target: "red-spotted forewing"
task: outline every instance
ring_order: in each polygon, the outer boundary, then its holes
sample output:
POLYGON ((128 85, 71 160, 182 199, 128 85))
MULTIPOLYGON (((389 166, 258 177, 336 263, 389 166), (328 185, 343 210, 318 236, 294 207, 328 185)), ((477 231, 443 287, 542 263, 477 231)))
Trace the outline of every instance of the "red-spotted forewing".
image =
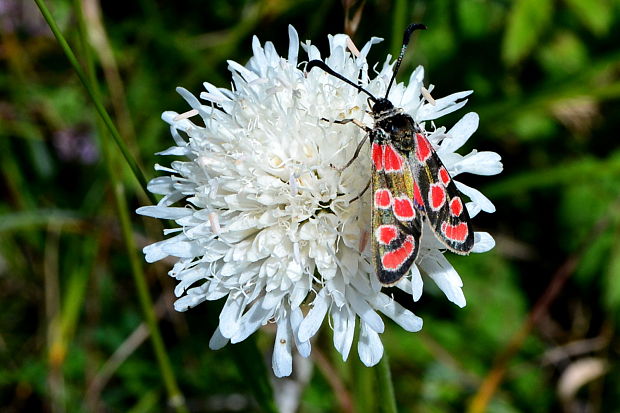
MULTIPOLYGON (((405 31, 402 48, 384 98, 376 98, 366 90, 331 69, 323 61, 313 60, 308 63, 307 70, 317 67, 353 86, 370 97, 374 126, 370 128, 364 127, 370 136, 372 172, 371 176, 372 206, 372 253, 377 276, 382 284, 391 285, 399 281, 410 269, 418 255, 424 219, 428 221, 435 235, 449 250, 461 254, 468 254, 473 247, 474 235, 466 208, 452 179, 420 127, 411 116, 394 107, 387 97, 403 57, 412 31, 427 28, 420 24, 411 24, 405 31)), ((346 123, 354 120, 344 120, 337 123, 346 123)))

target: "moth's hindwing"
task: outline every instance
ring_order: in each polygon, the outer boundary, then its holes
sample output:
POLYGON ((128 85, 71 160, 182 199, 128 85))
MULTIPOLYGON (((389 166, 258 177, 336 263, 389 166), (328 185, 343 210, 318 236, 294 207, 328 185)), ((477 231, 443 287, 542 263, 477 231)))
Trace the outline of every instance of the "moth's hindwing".
POLYGON ((415 136, 415 150, 409 153, 409 163, 413 172, 415 181, 419 188, 419 194, 424 204, 424 212, 436 236, 449 250, 459 254, 468 254, 474 246, 474 233, 470 221, 469 215, 457 188, 447 170, 432 147, 427 138, 418 132, 415 136))
MULTIPOLYGON (((421 214, 415 203, 414 196, 414 177, 406 158, 388 141, 375 138, 371 146, 372 156, 372 238, 373 260, 376 272, 380 282, 385 285, 392 285, 399 281, 409 270, 418 255, 422 226, 421 214)), ((385 133, 373 129, 373 133, 385 133)))

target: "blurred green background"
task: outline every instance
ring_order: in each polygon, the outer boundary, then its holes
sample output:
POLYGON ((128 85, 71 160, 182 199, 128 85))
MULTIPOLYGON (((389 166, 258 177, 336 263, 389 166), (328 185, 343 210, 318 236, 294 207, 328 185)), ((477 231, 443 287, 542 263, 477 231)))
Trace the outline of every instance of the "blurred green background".
MULTIPOLYGON (((496 236, 497 248, 486 254, 449 258, 464 280, 468 306, 458 310, 429 283, 420 302, 404 304, 425 320, 423 332, 412 334, 390 324, 382 337, 389 355, 399 411, 424 412, 575 412, 620 411, 619 328, 620 290, 620 3, 615 0, 519 0, 321 1, 299 0, 229 1, 138 1, 54 0, 47 4, 85 70, 98 80, 100 94, 123 139, 149 179, 157 175, 151 165, 170 161, 153 154, 173 144, 160 114, 165 110, 187 111, 187 105, 173 89, 181 85, 198 95, 203 80, 229 88, 228 58, 244 64, 251 55, 251 36, 273 41, 281 54, 287 55, 287 24, 293 24, 301 36, 327 51, 327 34, 347 31, 358 46, 374 35, 386 40, 372 49, 369 62, 380 62, 399 51, 403 28, 410 22, 424 22, 430 29, 415 35, 413 51, 407 54, 400 78, 404 80, 418 63, 426 67, 426 82, 435 84, 434 97, 474 88, 475 92, 465 108, 437 123, 448 127, 469 110, 480 113, 481 126, 462 153, 474 148, 502 154, 505 171, 496 177, 467 177, 465 182, 482 190, 497 206, 496 214, 479 214, 473 225, 496 236)), ((160 222, 134 215, 134 208, 150 203, 98 119, 94 107, 34 2, 27 0, 0 0, 0 306, 0 411, 83 411, 126 412, 172 411, 168 399, 178 386, 191 412, 268 411, 271 405, 268 382, 271 373, 259 360, 268 359, 274 332, 266 329, 247 342, 215 352, 207 349, 220 304, 204 304, 182 315, 172 309, 174 281, 166 276, 171 263, 144 264, 138 248, 162 238, 160 222), (154 310, 172 372, 157 363, 140 303, 154 310), (147 289, 139 289, 140 267, 144 272, 147 289)), ((334 352, 326 325, 313 347, 310 374, 293 376, 292 381, 273 380, 277 394, 298 385, 300 412, 377 412, 382 405, 373 370, 361 366, 354 349, 347 364, 334 352)))

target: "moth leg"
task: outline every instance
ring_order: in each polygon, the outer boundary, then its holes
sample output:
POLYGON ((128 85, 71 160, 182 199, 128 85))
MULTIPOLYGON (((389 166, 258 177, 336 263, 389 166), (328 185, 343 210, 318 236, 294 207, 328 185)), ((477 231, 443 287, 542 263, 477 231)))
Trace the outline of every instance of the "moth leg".
POLYGON ((350 201, 350 203, 351 203, 361 198, 368 189, 370 187, 371 181, 370 179, 367 184, 361 193, 359 194, 350 201))
POLYGON ((330 120, 326 118, 322 118, 323 121, 326 121, 332 123, 343 124, 354 123, 354 124, 367 132, 370 132, 371 130, 372 129, 365 125, 363 123, 356 119, 350 119, 334 120, 330 120))
POLYGON ((347 168, 354 162, 359 155, 360 152, 363 146, 368 138, 369 134, 367 133, 362 140, 358 145, 352 157, 343 167, 337 168, 336 169, 340 172, 344 171, 347 168))
POLYGON ((359 155, 360 152, 367 139, 368 139, 369 133, 372 129, 362 123, 356 119, 350 119, 334 120, 332 121, 326 118, 322 118, 323 121, 340 124, 344 124, 353 123, 357 126, 364 130, 366 134, 360 143, 359 143, 353 156, 343 167, 333 167, 340 172, 344 171, 348 167, 352 164, 359 155))

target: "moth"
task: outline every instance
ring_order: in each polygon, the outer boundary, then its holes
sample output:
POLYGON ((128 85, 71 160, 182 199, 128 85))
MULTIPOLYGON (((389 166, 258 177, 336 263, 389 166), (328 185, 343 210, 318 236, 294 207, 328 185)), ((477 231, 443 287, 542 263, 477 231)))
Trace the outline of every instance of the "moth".
POLYGON ((430 143, 424 130, 411 116, 393 105, 387 97, 397 74, 412 34, 415 30, 427 28, 422 24, 410 24, 405 31, 401 51, 384 97, 378 99, 359 85, 341 75, 319 60, 311 60, 306 67, 307 72, 316 67, 349 84, 369 96, 370 112, 373 119, 373 126, 369 127, 354 119, 339 120, 334 122, 343 124, 352 122, 365 130, 366 135, 357 148, 353 157, 342 169, 348 167, 357 157, 366 140, 370 139, 371 150, 372 244, 373 262, 379 281, 386 286, 393 285, 406 275, 418 256, 424 221, 428 222, 436 238, 449 250, 458 254, 468 254, 473 248, 474 236, 468 212, 450 175, 430 143))

